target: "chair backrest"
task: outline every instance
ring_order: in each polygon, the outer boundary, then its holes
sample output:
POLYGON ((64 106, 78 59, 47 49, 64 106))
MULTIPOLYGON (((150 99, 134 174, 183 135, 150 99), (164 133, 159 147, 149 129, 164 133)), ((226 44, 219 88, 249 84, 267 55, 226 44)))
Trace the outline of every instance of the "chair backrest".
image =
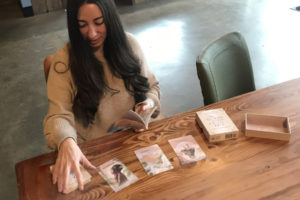
POLYGON ((46 57, 44 61, 44 72, 46 83, 47 81, 49 72, 53 57, 53 55, 50 55, 46 57))
POLYGON ((196 62, 198 77, 199 78, 205 105, 213 103, 238 95, 255 90, 252 66, 246 42, 240 33, 236 32, 232 32, 221 37, 208 45, 198 57, 196 62))

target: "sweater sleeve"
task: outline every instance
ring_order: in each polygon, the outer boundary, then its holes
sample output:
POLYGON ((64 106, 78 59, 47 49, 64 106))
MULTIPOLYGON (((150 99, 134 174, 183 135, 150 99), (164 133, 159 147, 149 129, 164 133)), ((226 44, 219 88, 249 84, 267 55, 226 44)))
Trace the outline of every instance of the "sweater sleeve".
POLYGON ((150 89, 146 96, 154 101, 155 106, 157 106, 157 109, 152 116, 153 118, 157 117, 160 111, 160 92, 159 83, 156 77, 149 66, 147 62, 144 54, 141 47, 136 39, 132 34, 128 33, 127 34, 128 39, 133 51, 138 58, 141 64, 141 74, 148 79, 150 85, 150 89))
POLYGON ((66 46, 57 52, 53 59, 50 69, 47 84, 47 92, 49 103, 48 113, 44 119, 44 133, 47 143, 49 147, 54 149, 58 149, 60 145, 63 140, 70 137, 77 141, 77 136, 75 128, 75 124, 74 115, 72 111, 72 104, 74 97, 75 90, 73 85, 70 71, 68 67, 68 52, 66 46))

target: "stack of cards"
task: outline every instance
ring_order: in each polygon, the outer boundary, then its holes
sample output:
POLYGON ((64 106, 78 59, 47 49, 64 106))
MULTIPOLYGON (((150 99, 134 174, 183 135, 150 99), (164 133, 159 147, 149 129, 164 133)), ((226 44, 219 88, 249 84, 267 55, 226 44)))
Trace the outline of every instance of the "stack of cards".
POLYGON ((137 150, 136 149, 135 153, 148 175, 154 175, 168 170, 173 169, 173 167, 167 158, 157 144, 137 150))
POLYGON ((123 163, 118 160, 118 159, 115 158, 97 167, 97 171, 102 177, 111 187, 115 192, 116 192, 124 188, 137 181, 138 179, 123 163))
POLYGON ((183 165, 201 160, 206 158, 206 156, 205 154, 200 147, 193 137, 190 135, 186 136, 185 136, 169 140, 169 142, 177 155, 180 161, 181 165, 183 165))
MULTIPOLYGON (((78 182, 76 176, 74 172, 71 172, 69 177, 67 189, 66 194, 67 194, 77 189, 78 187, 78 182)), ((82 174, 83 180, 83 184, 89 183, 91 180, 91 176, 87 170, 81 166, 80 165, 80 170, 82 174)), ((53 172, 54 169, 54 165, 51 165, 50 167, 50 171, 53 172)))

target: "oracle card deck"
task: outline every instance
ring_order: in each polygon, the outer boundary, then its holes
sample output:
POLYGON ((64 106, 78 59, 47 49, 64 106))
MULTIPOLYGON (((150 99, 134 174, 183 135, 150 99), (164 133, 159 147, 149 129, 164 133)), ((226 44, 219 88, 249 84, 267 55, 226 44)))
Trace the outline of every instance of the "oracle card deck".
POLYGON ((209 142, 217 142, 235 138, 237 138, 239 130, 238 129, 235 125, 231 119, 227 114, 222 108, 218 108, 218 109, 205 110, 196 112, 196 120, 198 124, 203 130, 203 131, 209 142))
MULTIPOLYGON (((67 191, 65 193, 67 194, 77 189, 78 187, 78 182, 76 176, 74 172, 71 172, 69 177, 68 180, 67 191)), ((91 181, 91 177, 92 177, 90 174, 84 167, 80 166, 80 170, 82 174, 83 182, 84 185, 90 182, 91 181)), ((50 168, 51 173, 52 173, 54 169, 54 165, 51 165, 50 168)))

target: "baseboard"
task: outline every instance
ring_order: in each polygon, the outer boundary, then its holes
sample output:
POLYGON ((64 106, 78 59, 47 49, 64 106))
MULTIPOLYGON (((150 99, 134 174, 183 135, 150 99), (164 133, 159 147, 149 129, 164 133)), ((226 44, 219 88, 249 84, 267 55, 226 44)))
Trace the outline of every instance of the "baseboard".
POLYGON ((24 17, 29 17, 34 16, 34 15, 33 11, 32 6, 30 6, 28 7, 22 8, 22 12, 24 17))

